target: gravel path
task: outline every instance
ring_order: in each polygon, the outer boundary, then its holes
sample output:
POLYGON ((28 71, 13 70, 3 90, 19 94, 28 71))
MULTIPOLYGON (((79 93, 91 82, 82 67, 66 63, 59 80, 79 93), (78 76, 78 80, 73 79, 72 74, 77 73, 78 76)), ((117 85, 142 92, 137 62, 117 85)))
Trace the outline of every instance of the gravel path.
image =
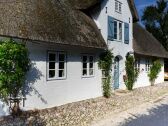
POLYGON ((132 108, 125 111, 121 112, 117 114, 113 114, 109 115, 104 119, 98 122, 93 123, 92 126, 168 126, 168 94, 165 94, 165 95, 158 98, 154 100, 152 100, 143 104, 135 106, 133 104, 132 108))
MULTIPOLYGON (((163 100, 157 98, 162 97, 166 94, 168 94, 168 83, 166 82, 167 83, 160 84, 153 86, 138 88, 131 91, 119 90, 114 92, 114 93, 109 99, 102 97, 91 99, 73 103, 71 103, 61 106, 51 108, 42 110, 31 110, 33 111, 24 112, 20 117, 16 118, 14 118, 11 116, 4 117, 0 118, 0 126, 91 126, 128 126, 135 126, 136 123, 134 119, 139 119, 140 117, 136 115, 140 113, 143 113, 147 115, 151 112, 146 110, 151 109, 153 104, 151 101, 159 102, 163 100)), ((164 113, 165 108, 161 109, 164 113)), ((136 125, 139 126, 146 126, 144 125, 136 125)), ((151 125, 154 126, 156 125, 151 125)), ((163 126, 165 125, 160 125, 163 126)))

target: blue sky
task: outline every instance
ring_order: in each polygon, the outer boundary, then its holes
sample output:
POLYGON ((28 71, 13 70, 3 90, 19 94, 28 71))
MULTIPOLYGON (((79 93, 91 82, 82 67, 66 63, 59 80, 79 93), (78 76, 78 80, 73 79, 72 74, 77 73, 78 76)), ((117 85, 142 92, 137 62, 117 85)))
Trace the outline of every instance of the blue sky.
POLYGON ((143 11, 146 6, 152 5, 156 4, 156 0, 135 0, 136 7, 138 11, 140 18, 142 15, 143 11))

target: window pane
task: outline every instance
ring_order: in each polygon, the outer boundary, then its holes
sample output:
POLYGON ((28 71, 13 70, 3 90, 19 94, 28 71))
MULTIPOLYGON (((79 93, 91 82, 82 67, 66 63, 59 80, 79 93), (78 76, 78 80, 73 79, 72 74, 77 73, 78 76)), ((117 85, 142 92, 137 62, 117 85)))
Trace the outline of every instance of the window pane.
POLYGON ((89 62, 93 62, 93 56, 90 56, 89 58, 89 62))
POLYGON ((59 54, 59 61, 64 61, 65 59, 65 54, 59 54))
POLYGON ((64 75, 64 70, 59 70, 59 77, 64 77, 65 73, 64 75))
POLYGON ((117 39, 117 21, 114 21, 114 39, 117 39))
POLYGON ((49 53, 49 61, 55 61, 56 55, 57 54, 51 53, 49 53))
POLYGON ((55 69, 55 62, 49 62, 49 69, 55 69))
POLYGON ((87 76, 87 70, 85 69, 83 69, 83 76, 87 76))
POLYGON ((49 70, 49 78, 54 78, 55 76, 55 70, 49 70))
POLYGON ((122 23, 120 21, 119 26, 119 40, 122 40, 122 23))
POLYGON ((59 62, 59 69, 64 69, 64 62, 59 62))
POLYGON ((93 75, 93 69, 89 69, 89 75, 93 75))
POLYGON ((87 56, 83 56, 83 62, 87 62, 87 56))
POLYGON ((93 63, 90 63, 89 66, 89 68, 93 68, 93 63))
POLYGON ((87 63, 83 63, 83 69, 86 69, 87 67, 87 63))

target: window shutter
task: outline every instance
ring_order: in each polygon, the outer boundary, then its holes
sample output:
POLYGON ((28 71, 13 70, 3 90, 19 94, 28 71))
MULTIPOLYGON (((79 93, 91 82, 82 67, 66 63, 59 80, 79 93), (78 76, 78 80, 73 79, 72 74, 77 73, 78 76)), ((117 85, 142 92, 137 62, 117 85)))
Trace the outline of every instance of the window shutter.
POLYGON ((125 44, 129 44, 129 24, 127 23, 125 23, 124 38, 124 40, 125 44))
POLYGON ((112 17, 108 16, 108 40, 113 40, 114 38, 114 19, 112 17))

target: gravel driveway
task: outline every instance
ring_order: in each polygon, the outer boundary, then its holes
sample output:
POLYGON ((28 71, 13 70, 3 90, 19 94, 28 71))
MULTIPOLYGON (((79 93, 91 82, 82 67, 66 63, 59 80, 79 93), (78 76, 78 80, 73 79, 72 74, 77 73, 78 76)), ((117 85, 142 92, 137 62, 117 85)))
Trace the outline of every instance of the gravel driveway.
POLYGON ((94 125, 95 126, 168 126, 168 95, 165 95, 165 96, 158 99, 152 102, 149 102, 135 107, 131 109, 125 111, 118 114, 116 114, 112 115, 105 119, 101 121, 94 125))

